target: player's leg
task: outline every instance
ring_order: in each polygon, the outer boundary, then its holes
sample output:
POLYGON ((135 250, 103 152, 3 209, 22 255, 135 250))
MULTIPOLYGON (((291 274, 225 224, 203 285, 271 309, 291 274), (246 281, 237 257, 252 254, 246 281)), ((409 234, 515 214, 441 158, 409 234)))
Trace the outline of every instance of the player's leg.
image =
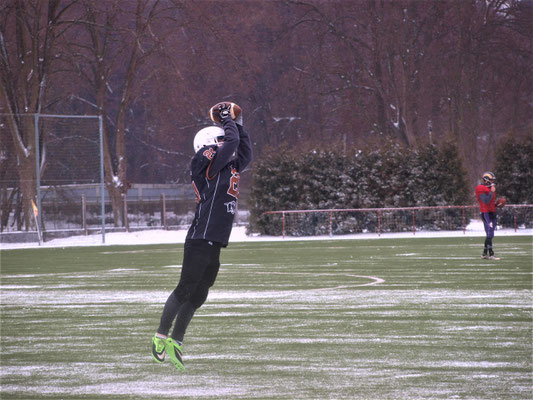
POLYGON ((176 296, 174 290, 166 300, 160 320, 160 324, 157 331, 159 334, 166 337, 178 312, 180 305, 178 298, 176 296))
POLYGON ((484 244, 484 249, 482 254, 482 258, 487 259, 489 256, 488 251, 489 253, 489 246, 491 247, 492 245, 490 237, 489 239, 490 229, 490 223, 488 213, 481 213, 481 219, 483 223, 486 236, 484 244))
POLYGON ((496 257, 495 258, 493 248, 493 243, 494 233, 496 225, 496 217, 495 213, 482 213, 481 216, 485 228, 486 236, 482 258, 487 259, 500 259, 496 257))
MULTIPOLYGON (((205 257, 202 256, 201 241, 186 241, 184 248, 184 254, 181 273, 180 280, 177 286, 167 299, 160 319, 160 323, 156 333, 152 339, 152 357, 158 362, 163 362, 166 351, 174 365, 178 358, 175 354, 181 355, 181 343, 175 343, 178 347, 174 346, 174 341, 170 341, 170 345, 167 337, 173 322, 177 315, 182 305, 187 302, 188 298, 194 290, 201 278, 206 264, 205 257), (165 348, 161 349, 163 340, 165 348)), ((183 366, 180 359, 177 368, 181 369, 179 365, 183 366)))
POLYGON ((204 274, 196 286, 194 291, 187 298, 180 307, 172 333, 167 343, 166 351, 171 361, 177 369, 184 370, 184 366, 182 356, 182 345, 187 328, 194 315, 195 311, 204 303, 207 297, 209 288, 213 285, 219 270, 220 263, 219 262, 220 246, 208 242, 208 246, 204 246, 203 256, 207 256, 208 260, 207 264, 204 270, 204 274))
POLYGON ((159 326, 156 333, 152 338, 152 357, 157 362, 163 362, 165 358, 165 347, 168 333, 171 327, 172 323, 178 312, 180 304, 173 291, 167 299, 162 312, 159 326))
POLYGON ((196 309, 189 300, 180 307, 172 333, 171 337, 175 339, 177 342, 182 343, 184 339, 185 332, 196 310, 196 309))
MULTIPOLYGON (((186 241, 181 275, 179 283, 173 292, 173 295, 176 300, 177 308, 172 308, 172 313, 169 313, 168 317, 175 317, 176 321, 171 336, 168 338, 165 350, 171 362, 177 369, 184 370, 184 366, 182 356, 183 336, 188 325, 194 314, 194 306, 192 308, 189 300, 196 290, 210 262, 210 251, 211 247, 208 241, 201 240, 186 241)), ((171 328, 167 319, 164 329, 171 328)))
POLYGON ((182 343, 187 328, 196 310, 202 306, 206 300, 208 295, 209 289, 214 283, 218 274, 220 264, 219 260, 220 254, 220 245, 214 243, 205 248, 205 252, 208 256, 209 260, 202 277, 196 286, 195 290, 184 304, 180 307, 171 337, 182 343))
POLYGON ((493 249, 493 240, 496 227, 497 223, 496 214, 494 213, 488 213, 488 217, 490 221, 489 228, 490 228, 488 233, 489 243, 488 249, 489 253, 489 258, 491 259, 495 259, 499 260, 499 258, 495 257, 493 249))
POLYGON ((197 240, 186 242, 184 248, 184 254, 181 273, 179 283, 169 296, 165 304, 160 321, 160 325, 158 329, 158 333, 167 336, 174 320, 178 314, 181 306, 186 303, 200 281, 208 262, 204 249, 203 241, 197 240))

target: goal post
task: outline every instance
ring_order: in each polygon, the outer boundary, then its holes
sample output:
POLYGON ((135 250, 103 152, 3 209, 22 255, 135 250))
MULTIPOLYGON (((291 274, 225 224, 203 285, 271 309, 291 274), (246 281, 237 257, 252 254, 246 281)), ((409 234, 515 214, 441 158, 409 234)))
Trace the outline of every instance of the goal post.
POLYGON ((105 195, 104 172, 103 131, 103 123, 101 115, 70 115, 48 114, 33 114, 35 130, 36 166, 36 184, 38 215, 37 220, 38 230, 43 231, 43 223, 42 219, 43 211, 41 187, 43 179, 48 186, 90 183, 99 185, 100 218, 102 243, 105 243, 105 195), (46 154, 40 154, 41 141, 46 154), (91 125, 80 121, 92 121, 91 125))

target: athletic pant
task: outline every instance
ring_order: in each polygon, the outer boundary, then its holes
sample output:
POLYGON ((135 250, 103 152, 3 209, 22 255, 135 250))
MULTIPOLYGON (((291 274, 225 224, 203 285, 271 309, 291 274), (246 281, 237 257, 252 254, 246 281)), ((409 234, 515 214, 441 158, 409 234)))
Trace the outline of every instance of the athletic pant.
POLYGON ((493 249, 492 240, 494 236, 494 233, 496 225, 496 214, 492 212, 481 213, 481 218, 483 222, 485 231, 486 233, 486 237, 484 247, 484 254, 489 253, 491 256, 493 253, 493 249))
POLYGON ((180 280, 177 286, 169 296, 164 307, 161 318, 158 333, 167 335, 175 318, 176 320, 171 336, 175 340, 182 342, 188 325, 196 310, 201 307, 207 298, 209 289, 214 284, 219 270, 220 264, 219 259, 220 255, 221 245, 214 242, 203 240, 186 240, 184 247, 184 254, 180 280))

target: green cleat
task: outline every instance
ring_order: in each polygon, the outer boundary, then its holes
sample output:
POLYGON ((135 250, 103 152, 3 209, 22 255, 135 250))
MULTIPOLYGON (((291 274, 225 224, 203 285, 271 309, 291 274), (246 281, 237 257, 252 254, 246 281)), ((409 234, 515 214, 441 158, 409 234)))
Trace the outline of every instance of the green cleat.
POLYGON ((165 349, 166 339, 167 338, 159 336, 157 333, 153 336, 152 341, 152 356, 154 360, 158 363, 162 363, 165 359, 165 349))
POLYGON ((185 369, 182 358, 182 349, 181 345, 172 338, 167 338, 166 343, 165 350, 169 357, 171 362, 175 367, 177 369, 181 371, 185 371, 185 369))

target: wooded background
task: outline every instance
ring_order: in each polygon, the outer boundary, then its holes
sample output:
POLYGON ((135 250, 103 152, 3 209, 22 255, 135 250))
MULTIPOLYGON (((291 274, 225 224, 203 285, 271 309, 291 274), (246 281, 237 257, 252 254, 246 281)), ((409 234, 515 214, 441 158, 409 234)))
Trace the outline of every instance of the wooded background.
MULTIPOLYGON (((243 107, 244 122, 252 137, 256 158, 266 150, 286 145, 306 151, 312 148, 372 148, 390 140, 408 148, 455 142, 472 185, 484 170, 492 169, 499 142, 533 135, 532 71, 533 31, 533 0, 364 0, 315 1, 309 0, 233 1, 123 0, 4 0, 0 5, 0 114, 0 185, 20 190, 24 210, 29 211, 35 194, 35 129, 30 118, 20 118, 18 114, 96 114, 104 117, 106 187, 116 203, 131 183, 153 183, 188 182, 193 134, 208 124, 207 109, 219 100, 232 100, 243 107)), ((39 146, 46 147, 46 133, 39 146)))

